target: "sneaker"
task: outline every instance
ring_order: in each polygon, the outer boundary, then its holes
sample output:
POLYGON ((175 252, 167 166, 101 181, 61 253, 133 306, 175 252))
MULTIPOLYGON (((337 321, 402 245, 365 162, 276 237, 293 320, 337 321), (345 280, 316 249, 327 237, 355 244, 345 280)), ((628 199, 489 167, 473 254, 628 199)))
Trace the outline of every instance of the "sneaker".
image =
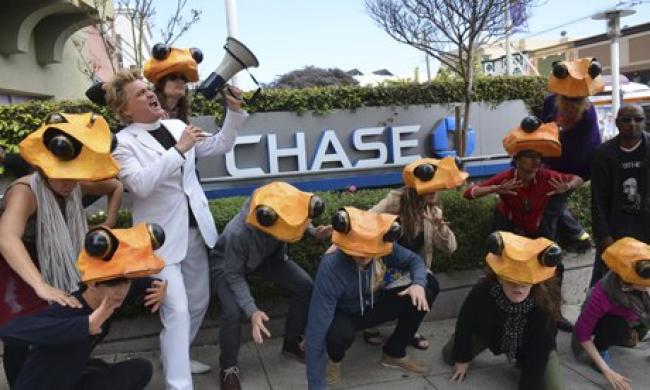
POLYGON ((220 386, 221 390, 241 390, 241 387, 239 377, 239 371, 238 367, 234 366, 229 368, 221 370, 220 377, 220 386))
POLYGON ((388 355, 384 353, 381 360, 381 364, 387 367, 398 368, 402 369, 406 371, 418 374, 424 374, 428 373, 429 369, 422 363, 408 356, 408 355, 402 358, 395 358, 388 355))
POLYGON ((285 340, 283 344, 282 350, 282 354, 286 357, 297 360, 302 363, 306 362, 305 361, 305 352, 303 342, 296 341, 292 342, 285 340))
POLYGON ((203 374, 207 373, 211 371, 211 367, 208 365, 198 361, 192 360, 190 362, 191 369, 191 373, 197 375, 203 374))
POLYGON ((340 362, 336 363, 328 359, 326 371, 326 381, 328 385, 334 385, 340 383, 340 368, 341 364, 340 362))
POLYGON ((573 332, 574 326, 571 322, 562 315, 556 324, 558 329, 565 332, 570 333, 568 332, 573 332))
POLYGON ((577 239, 567 243, 564 246, 564 250, 567 252, 572 252, 580 254, 584 253, 593 248, 594 244, 589 234, 585 232, 577 239))

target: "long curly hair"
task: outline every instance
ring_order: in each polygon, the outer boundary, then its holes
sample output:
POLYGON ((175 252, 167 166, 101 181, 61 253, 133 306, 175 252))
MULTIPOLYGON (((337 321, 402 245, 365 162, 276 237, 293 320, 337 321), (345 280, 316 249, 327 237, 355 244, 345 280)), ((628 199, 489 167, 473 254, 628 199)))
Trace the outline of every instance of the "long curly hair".
POLYGON ((586 98, 570 98, 557 94, 555 100, 555 105, 557 109, 557 112, 555 120, 559 126, 565 129, 572 129, 582 117, 584 113, 590 106, 591 102, 586 98))
MULTIPOLYGON (((530 292, 537 307, 549 316, 549 324, 555 324, 561 317, 561 289, 559 280, 555 275, 553 277, 543 282, 533 285, 530 292)), ((497 275, 489 268, 488 268, 484 279, 486 283, 499 283, 497 275)))
POLYGON ((154 87, 154 91, 162 107, 168 114, 170 119, 179 119, 185 123, 189 123, 189 119, 191 108, 191 102, 188 96, 188 90, 186 85, 185 92, 185 96, 179 98, 176 107, 167 107, 167 100, 164 93, 164 88, 168 78, 167 75, 157 81, 154 87))
POLYGON ((422 223, 426 209, 431 206, 412 188, 408 187, 404 187, 400 199, 400 208, 399 212, 403 235, 407 241, 412 242, 417 235, 422 229, 422 223))

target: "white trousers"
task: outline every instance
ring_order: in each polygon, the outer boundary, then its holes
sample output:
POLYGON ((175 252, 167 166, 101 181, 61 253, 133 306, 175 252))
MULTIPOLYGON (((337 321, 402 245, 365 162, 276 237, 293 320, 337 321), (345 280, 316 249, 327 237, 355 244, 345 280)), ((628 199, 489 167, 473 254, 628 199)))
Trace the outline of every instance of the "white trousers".
POLYGON ((192 227, 189 234, 187 254, 184 260, 176 264, 167 264, 158 277, 168 282, 166 297, 162 303, 160 310, 160 316, 163 327, 160 337, 161 357, 167 390, 193 390, 190 366, 190 346, 198 331, 208 307, 210 295, 209 290, 209 279, 208 252, 204 241, 198 229, 192 227))

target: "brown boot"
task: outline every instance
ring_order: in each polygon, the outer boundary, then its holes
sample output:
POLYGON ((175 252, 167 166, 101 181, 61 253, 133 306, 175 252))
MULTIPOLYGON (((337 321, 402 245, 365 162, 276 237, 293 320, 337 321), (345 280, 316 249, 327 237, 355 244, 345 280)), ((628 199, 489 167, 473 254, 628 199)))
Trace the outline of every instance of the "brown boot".
POLYGON ((326 371, 326 380, 328 385, 334 385, 340 383, 340 368, 341 364, 340 362, 336 363, 328 359, 326 371))
POLYGON ((383 354, 381 361, 382 365, 389 367, 402 369, 406 371, 418 374, 424 374, 428 373, 429 369, 422 363, 408 356, 408 355, 402 358, 395 358, 385 354, 383 354))
POLYGON ((221 370, 220 377, 220 388, 223 390, 241 390, 240 382, 239 377, 239 371, 238 367, 234 366, 229 368, 221 370))

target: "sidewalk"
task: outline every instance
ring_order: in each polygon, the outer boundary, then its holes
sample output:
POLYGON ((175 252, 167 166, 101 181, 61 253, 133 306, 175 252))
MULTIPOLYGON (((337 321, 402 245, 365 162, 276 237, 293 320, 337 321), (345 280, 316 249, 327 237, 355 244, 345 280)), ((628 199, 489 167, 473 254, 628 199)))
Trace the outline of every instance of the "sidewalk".
MULTIPOLYGON (((365 344, 360 335, 343 362, 341 384, 334 388, 345 389, 453 389, 457 390, 474 389, 517 389, 518 370, 502 356, 495 357, 488 351, 481 354, 472 364, 469 377, 460 386, 448 382, 452 369, 441 361, 440 354, 441 348, 453 332, 455 319, 424 322, 420 330, 430 340, 431 346, 428 351, 420 351, 410 348, 409 353, 426 362, 431 372, 426 376, 419 376, 384 367, 379 364, 381 349, 365 344)), ((279 390, 306 389, 305 366, 295 361, 284 357, 280 353, 282 338, 271 338, 259 347, 250 341, 243 343, 240 355, 240 365, 243 388, 256 390, 271 389, 279 390)), ((570 334, 560 332, 557 340, 566 389, 609 389, 605 379, 585 362, 576 362, 570 350, 570 334)), ((621 373, 630 379, 634 389, 650 388, 650 377, 647 370, 650 364, 650 342, 646 341, 634 349, 612 348, 612 355, 621 373)), ((218 389, 218 346, 213 344, 193 348, 193 358, 210 364, 214 369, 211 373, 194 377, 195 390, 218 389)), ((114 354, 103 356, 109 360, 122 360, 129 356, 147 357, 156 365, 155 375, 148 389, 164 389, 162 375, 159 365, 159 353, 154 351, 127 354, 114 354)), ((577 315, 577 307, 568 307, 565 313, 571 320, 577 315)), ((383 329, 385 336, 389 332, 383 329)))

